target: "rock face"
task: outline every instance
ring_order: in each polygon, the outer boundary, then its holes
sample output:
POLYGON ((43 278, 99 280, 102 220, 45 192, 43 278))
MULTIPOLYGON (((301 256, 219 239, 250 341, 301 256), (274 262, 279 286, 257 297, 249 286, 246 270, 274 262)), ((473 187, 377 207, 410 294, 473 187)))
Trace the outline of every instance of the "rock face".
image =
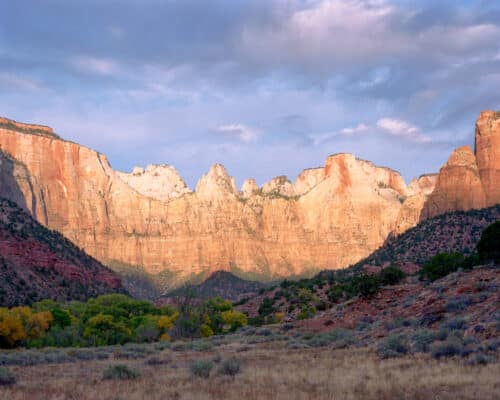
POLYGON ((151 198, 163 201, 167 201, 181 196, 192 191, 187 186, 185 182, 180 176, 176 169, 172 166, 166 165, 148 165, 146 169, 136 166, 130 174, 119 172, 116 173, 122 180, 141 194, 151 198))
POLYGON ((477 121, 475 135, 475 152, 473 153, 470 147, 466 146, 456 149, 450 157, 446 165, 442 167, 437 178, 436 187, 425 203, 421 216, 424 219, 450 211, 476 209, 494 205, 500 203, 500 112, 483 111, 477 121))
POLYGON ((246 199, 248 198, 258 191, 259 189, 256 183, 255 179, 251 178, 253 179, 249 179, 245 180, 242 186, 241 193, 242 198, 246 199))
MULTIPOLYGON (((199 181, 194 192, 190 192, 175 170, 167 166, 151 166, 145 169, 137 168, 129 175, 112 170, 105 156, 83 146, 61 140, 38 130, 36 126, 11 128, 0 126, 0 149, 10 156, 1 180, 6 188, 43 224, 62 233, 90 254, 108 265, 120 264, 132 268, 138 267, 150 275, 169 273, 169 284, 180 284, 194 275, 206 274, 220 269, 232 271, 241 276, 263 280, 292 275, 309 274, 321 269, 344 267, 361 259, 383 244, 389 235, 402 232, 415 224, 426 215, 481 205, 486 197, 471 150, 461 149, 453 156, 437 177, 422 177, 408 188, 397 172, 356 158, 350 154, 339 154, 328 157, 323 167, 303 171, 293 184, 285 177, 275 178, 259 190, 254 180, 246 181, 240 193, 223 165, 215 164, 199 181), (460 200, 461 190, 473 191, 468 200, 460 200), (437 190, 431 191, 436 180, 437 190)), ((491 161, 482 167, 489 177, 491 161)))
POLYGON ((295 191, 294 187, 291 183, 286 176, 279 176, 274 178, 270 181, 265 183, 262 188, 262 193, 269 195, 274 195, 287 197, 291 197, 295 196, 295 191))
POLYGON ((476 124, 475 145, 475 151, 480 178, 484 188, 486 199, 486 206, 496 205, 500 200, 500 112, 484 111, 481 114, 476 124))
POLYGON ((447 163, 441 169, 438 176, 436 186, 426 202, 423 213, 423 218, 428 218, 450 211, 476 209, 482 208, 486 206, 486 197, 479 173, 474 154, 469 146, 464 146, 455 150, 449 158, 447 163))

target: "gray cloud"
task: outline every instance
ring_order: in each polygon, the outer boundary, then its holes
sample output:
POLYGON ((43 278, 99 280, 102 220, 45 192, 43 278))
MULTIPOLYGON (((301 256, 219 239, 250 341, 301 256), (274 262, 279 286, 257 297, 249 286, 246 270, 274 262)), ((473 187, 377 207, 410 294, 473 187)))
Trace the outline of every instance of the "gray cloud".
POLYGON ((229 162, 239 180, 253 174, 256 167, 260 179, 287 172, 292 175, 302 168, 321 163, 326 153, 348 150, 402 170, 406 178, 419 174, 426 165, 435 165, 430 156, 442 161, 453 144, 471 143, 474 121, 481 108, 500 108, 500 5, 490 1, 291 0, 249 1, 214 0, 209 2, 144 0, 18 0, 0 2, 0 108, 11 117, 54 125, 65 136, 110 154, 113 164, 124 169, 141 162, 176 162, 192 182, 203 172, 209 160, 229 162), (390 142, 405 146, 420 139, 413 164, 387 151, 390 142), (380 120, 405 122, 419 131, 397 135, 376 124, 380 120), (272 161, 272 153, 290 152, 280 160, 281 170, 272 161), (418 148, 433 149, 417 158, 418 148))

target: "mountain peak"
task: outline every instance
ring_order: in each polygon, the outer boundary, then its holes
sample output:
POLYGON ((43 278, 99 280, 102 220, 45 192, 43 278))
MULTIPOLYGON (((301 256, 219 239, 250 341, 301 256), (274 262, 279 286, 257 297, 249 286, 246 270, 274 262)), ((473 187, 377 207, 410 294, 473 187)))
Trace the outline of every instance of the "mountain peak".
POLYGON ((222 164, 217 163, 212 165, 207 173, 201 177, 196 186, 196 192, 200 197, 211 199, 229 194, 232 195, 237 195, 237 190, 235 181, 233 177, 229 176, 226 169, 222 164))

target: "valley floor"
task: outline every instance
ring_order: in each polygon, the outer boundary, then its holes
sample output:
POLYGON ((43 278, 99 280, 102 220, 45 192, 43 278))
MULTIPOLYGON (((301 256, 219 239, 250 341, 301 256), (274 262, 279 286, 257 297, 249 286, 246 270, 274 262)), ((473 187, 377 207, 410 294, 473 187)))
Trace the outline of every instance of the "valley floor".
MULTIPOLYGON (((343 399, 497 399, 500 392, 500 364, 470 365, 462 358, 452 358, 435 360, 424 354, 381 360, 373 350, 365 348, 335 349, 331 348, 299 349, 294 350, 287 348, 283 342, 270 342, 251 345, 235 342, 228 342, 223 345, 198 351, 173 346, 169 348, 144 351, 137 349, 138 358, 120 358, 116 350, 97 349, 92 351, 115 351, 109 359, 98 361, 78 361, 30 366, 14 366, 8 368, 17 377, 17 383, 9 387, 0 387, 0 399, 19 400, 49 400, 68 399, 81 400, 112 399, 148 400, 181 399, 250 399, 343 399), (135 379, 123 381, 103 379, 103 371, 112 364, 125 364, 140 372, 141 376, 135 379), (207 379, 192 376, 189 366, 192 360, 213 360, 215 367, 207 379), (217 367, 222 361, 231 358, 238 359, 242 372, 233 377, 217 374, 217 367)), ((134 350, 130 347, 129 356, 134 350)))

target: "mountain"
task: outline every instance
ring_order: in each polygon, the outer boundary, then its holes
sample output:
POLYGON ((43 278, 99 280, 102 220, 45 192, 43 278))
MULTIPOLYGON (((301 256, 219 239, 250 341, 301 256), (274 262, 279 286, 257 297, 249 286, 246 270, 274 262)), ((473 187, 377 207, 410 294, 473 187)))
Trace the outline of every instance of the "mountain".
POLYGON ((46 228, 33 219, 29 214, 10 201, 0 197, 0 306, 9 306, 29 304, 38 300, 49 298, 60 301, 77 300, 85 300, 105 293, 124 292, 120 279, 116 274, 83 252, 60 234, 46 228))
POLYGON ((235 301, 243 296, 256 294, 260 289, 265 287, 265 285, 259 282, 246 280, 239 278, 230 272, 222 271, 216 271, 209 276, 206 280, 196 285, 186 285, 171 292, 165 297, 178 297, 191 296, 195 298, 199 298, 206 299, 214 297, 221 297, 225 299, 235 301))
POLYGON ((464 163, 456 156, 437 175, 425 174, 407 186, 399 173, 344 153, 329 156, 322 167, 303 170, 294 183, 282 175, 258 188, 254 180, 246 180, 239 192, 223 165, 216 164, 199 180, 194 191, 188 188, 173 166, 152 166, 134 169, 130 174, 113 170, 105 156, 86 147, 60 139, 50 128, 7 120, 0 124, 0 149, 14 159, 15 163, 0 165, 3 188, 11 199, 27 210, 42 224, 60 232, 88 253, 105 264, 129 271, 136 270, 152 279, 160 291, 181 285, 196 276, 205 276, 217 270, 232 271, 245 278, 266 281, 288 276, 311 275, 320 270, 341 268, 359 261, 381 246, 390 236, 404 232, 425 218, 449 211, 468 209, 500 202, 497 188, 499 113, 482 112, 476 127, 476 151, 467 153, 464 163), (472 201, 461 201, 465 196, 472 196, 472 201))

